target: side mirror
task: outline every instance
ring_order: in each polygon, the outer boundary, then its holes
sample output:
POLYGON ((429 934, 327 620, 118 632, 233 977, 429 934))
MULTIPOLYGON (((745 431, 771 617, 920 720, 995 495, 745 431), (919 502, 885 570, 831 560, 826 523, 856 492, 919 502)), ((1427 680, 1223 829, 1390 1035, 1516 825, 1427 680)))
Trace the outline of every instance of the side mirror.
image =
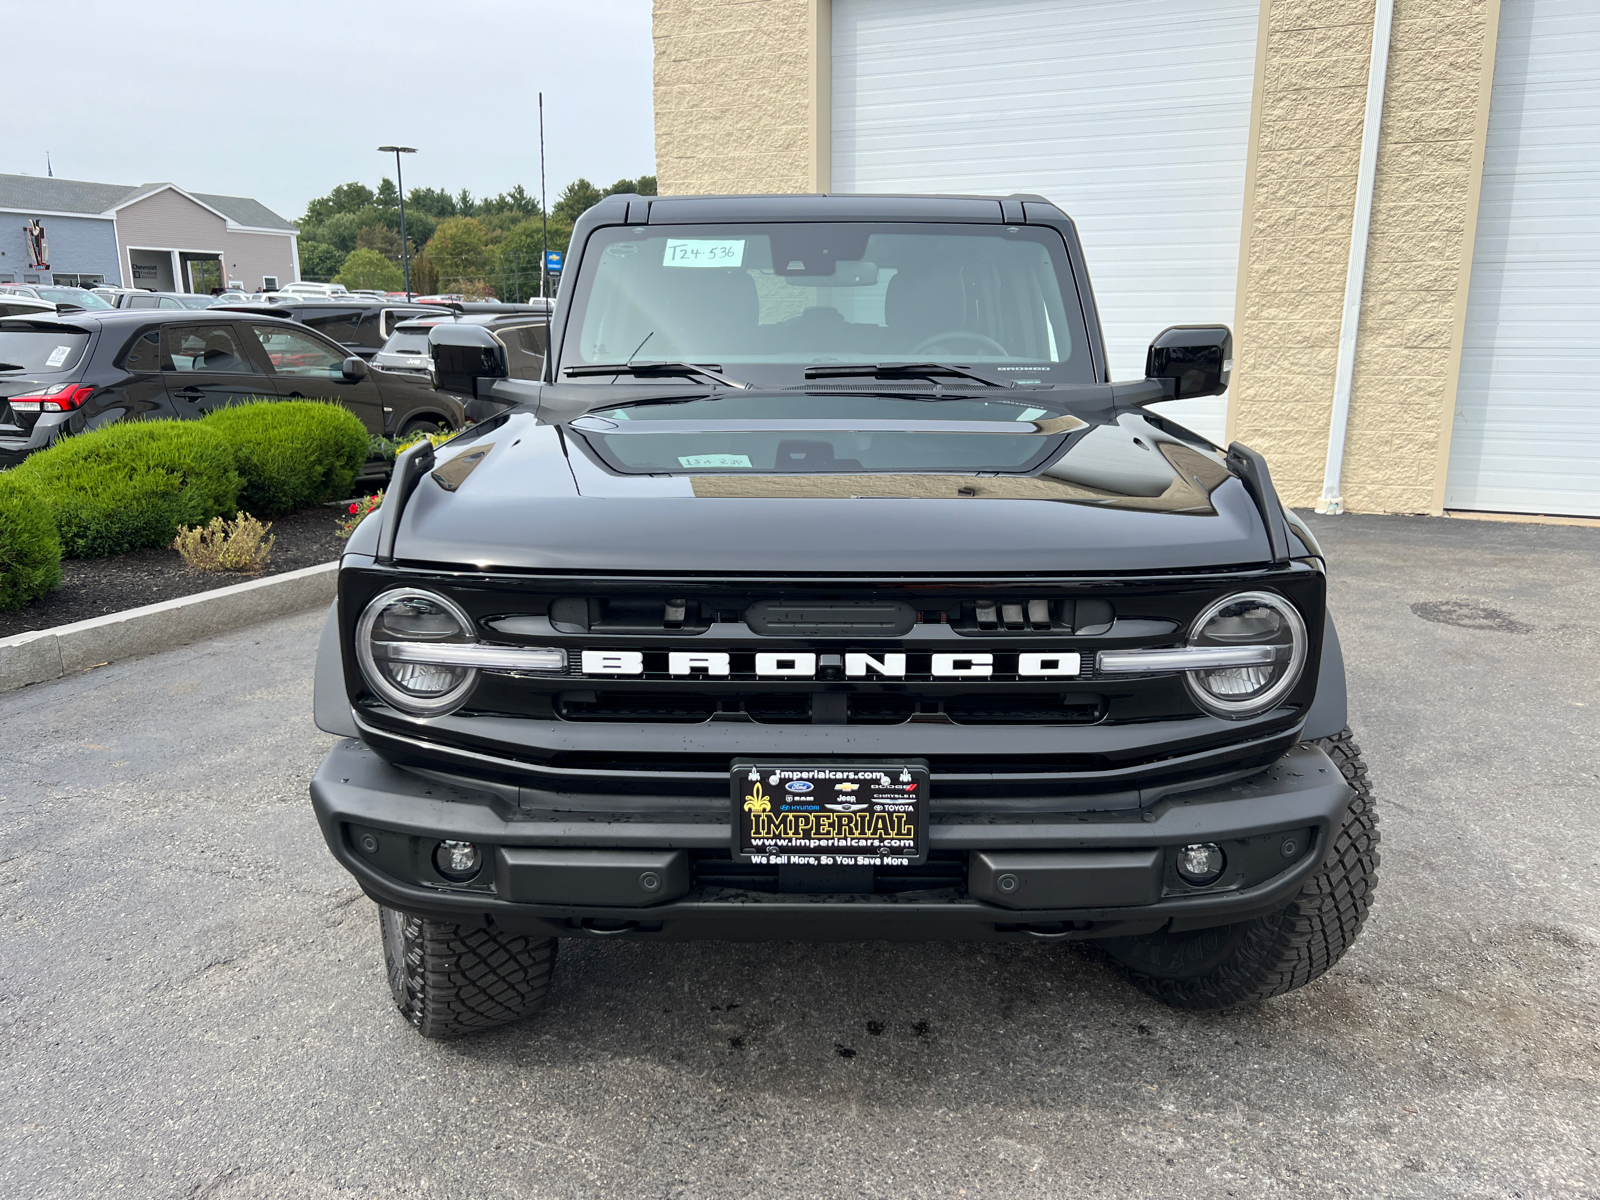
POLYGON ((1176 326, 1163 331, 1151 344, 1147 352, 1146 379, 1173 379, 1176 399, 1219 395, 1228 387, 1232 366, 1231 332, 1224 326, 1176 326))
POLYGON ((508 374, 504 347, 484 326, 444 322, 431 328, 429 332, 430 353, 434 364, 434 385, 436 389, 476 396, 478 379, 504 379, 508 374))
POLYGON ((350 356, 345 359, 341 366, 342 377, 348 381, 357 381, 367 377, 369 370, 368 363, 358 356, 350 356))

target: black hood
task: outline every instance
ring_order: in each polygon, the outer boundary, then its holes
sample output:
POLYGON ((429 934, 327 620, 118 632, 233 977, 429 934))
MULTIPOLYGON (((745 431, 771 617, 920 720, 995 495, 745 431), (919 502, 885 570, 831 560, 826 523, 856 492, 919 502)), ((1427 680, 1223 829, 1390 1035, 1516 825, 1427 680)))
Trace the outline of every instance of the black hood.
POLYGON ((1028 475, 916 474, 620 474, 606 467, 581 434, 515 410, 439 448, 435 469, 421 480, 406 507, 394 550, 398 562, 473 569, 634 573, 856 575, 940 575, 1178 570, 1258 564, 1272 559, 1267 533, 1250 494, 1216 449, 1157 418, 1133 413, 1079 430, 1045 469, 1028 475))

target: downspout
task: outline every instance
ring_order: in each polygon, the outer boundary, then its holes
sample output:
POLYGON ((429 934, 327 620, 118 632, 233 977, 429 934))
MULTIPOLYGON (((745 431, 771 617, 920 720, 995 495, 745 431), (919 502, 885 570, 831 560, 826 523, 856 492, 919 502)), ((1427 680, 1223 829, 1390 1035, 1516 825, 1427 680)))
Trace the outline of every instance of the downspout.
POLYGON ((1315 507, 1318 513, 1336 514, 1343 512, 1341 478, 1351 399, 1353 373, 1371 220, 1371 210, 1391 32, 1394 0, 1377 0, 1350 249, 1322 496, 1315 507))

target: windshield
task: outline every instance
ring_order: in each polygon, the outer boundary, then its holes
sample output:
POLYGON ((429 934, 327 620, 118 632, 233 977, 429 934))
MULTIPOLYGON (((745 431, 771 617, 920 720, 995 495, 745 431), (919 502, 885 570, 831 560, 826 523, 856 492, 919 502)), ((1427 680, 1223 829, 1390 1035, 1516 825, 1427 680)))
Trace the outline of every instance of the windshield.
POLYGON ((427 330, 417 331, 396 331, 383 346, 383 353, 417 355, 426 355, 430 352, 427 330))
POLYGON ((862 222, 615 228, 598 230, 585 247, 561 359, 561 366, 684 361, 714 365, 739 378, 766 385, 798 385, 808 365, 930 361, 978 365, 1016 382, 1092 382, 1082 323, 1063 242, 1055 230, 1033 227, 862 222))
POLYGON ((101 297, 85 289, 41 287, 37 289, 41 298, 57 303, 64 303, 77 305, 85 309, 108 309, 114 307, 101 297))
POLYGON ((0 322, 0 371, 26 371, 32 373, 69 371, 77 365, 88 339, 88 334, 78 329, 40 330, 35 328, 13 329, 0 322))
POLYGON ((218 298, 206 295, 192 294, 185 294, 178 297, 179 303, 189 309, 205 309, 211 307, 218 302, 218 298))
POLYGON ((1033 403, 1036 398, 948 397, 935 400, 879 395, 724 394, 682 403, 650 403, 594 411, 569 422, 613 469, 629 473, 747 473, 1023 472, 1043 463, 1067 434, 1086 425, 1057 407, 1033 403))

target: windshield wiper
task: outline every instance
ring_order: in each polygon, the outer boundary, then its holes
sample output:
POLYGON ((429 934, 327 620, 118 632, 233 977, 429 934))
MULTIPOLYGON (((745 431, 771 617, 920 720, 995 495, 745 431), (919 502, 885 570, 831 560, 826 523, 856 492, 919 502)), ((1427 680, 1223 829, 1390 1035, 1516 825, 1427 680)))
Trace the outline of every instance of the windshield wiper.
POLYGON ((879 363, 865 364, 819 365, 806 368, 803 376, 808 379, 865 377, 870 378, 921 378, 935 380, 942 378, 961 378, 977 382, 989 387, 1012 388, 1016 387, 1015 381, 991 378, 962 366, 937 363, 879 363))
POLYGON ((722 374, 716 366, 698 365, 686 362, 635 362, 607 364, 590 364, 563 368, 567 377, 582 377, 604 375, 630 375, 644 377, 655 375, 695 377, 701 377, 731 388, 748 389, 751 385, 722 374))

